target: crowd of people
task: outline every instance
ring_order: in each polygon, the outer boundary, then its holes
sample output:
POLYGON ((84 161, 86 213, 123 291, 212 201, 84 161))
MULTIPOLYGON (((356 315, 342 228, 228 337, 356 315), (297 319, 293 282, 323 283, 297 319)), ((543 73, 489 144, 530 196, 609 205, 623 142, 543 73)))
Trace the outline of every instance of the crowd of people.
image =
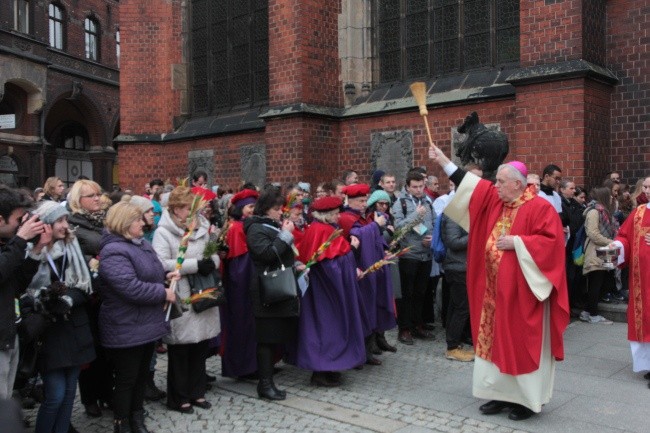
POLYGON ((243 184, 237 192, 209 187, 206 172, 193 173, 190 185, 169 185, 157 178, 146 184, 140 196, 131 191, 107 193, 93 180, 80 179, 68 187, 56 176, 32 192, 0 186, 0 320, 0 400, 10 398, 16 389, 26 406, 37 388, 43 390, 34 428, 37 433, 76 432, 70 421, 77 388, 87 416, 98 417, 112 410, 115 432, 146 433, 144 400, 165 400, 169 409, 184 413, 211 409, 205 393, 216 378, 205 371, 208 356, 221 356, 222 376, 256 380, 259 398, 283 401, 287 394, 274 383, 275 364, 281 360, 312 372, 312 386, 339 387, 345 371, 382 365, 381 353, 398 351, 397 344, 387 340, 385 332, 397 328, 397 341, 405 346, 434 339, 435 310, 445 330, 447 360, 474 363, 474 396, 491 400, 479 408, 484 415, 509 410, 509 419, 523 420, 540 411, 552 396, 554 363, 564 357, 562 335, 571 315, 589 324, 612 324, 598 312, 598 302, 630 302, 628 317, 634 371, 650 370, 647 272, 643 272, 650 245, 650 214, 645 213, 650 195, 650 177, 638 180, 633 188, 622 184, 617 171, 588 193, 563 176, 560 167, 550 163, 539 176, 528 172, 525 164, 516 160, 500 166, 494 179, 483 179, 479 166, 458 167, 433 145, 428 155, 449 177, 449 191, 441 194, 438 178, 416 167, 403 178, 377 169, 367 185, 350 169, 340 179, 312 186, 304 181, 288 186, 243 184), (155 386, 157 355, 167 352, 168 365, 164 392, 155 386), (604 262, 598 250, 604 247, 620 251, 616 267, 604 262), (281 277, 289 272, 280 297, 269 275, 281 277), (208 295, 223 287, 225 298, 208 295))

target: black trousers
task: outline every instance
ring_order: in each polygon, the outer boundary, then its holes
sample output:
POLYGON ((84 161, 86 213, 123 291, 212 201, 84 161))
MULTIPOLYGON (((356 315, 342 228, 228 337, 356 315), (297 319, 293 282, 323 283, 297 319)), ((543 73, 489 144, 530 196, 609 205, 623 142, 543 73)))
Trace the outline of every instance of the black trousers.
POLYGON ((193 400, 201 399, 205 396, 206 388, 206 358, 208 351, 208 339, 201 342, 190 344, 168 344, 167 403, 169 407, 176 408, 193 400))
POLYGON ((401 282, 402 298, 396 300, 398 326, 400 330, 411 330, 418 326, 423 324, 422 309, 432 264, 431 260, 426 261, 422 261, 400 258, 399 263, 400 278, 401 282))
POLYGON ((112 397, 113 375, 112 367, 108 361, 105 349, 99 346, 95 346, 96 354, 96 359, 91 362, 87 368, 81 370, 78 383, 81 402, 85 405, 96 403, 100 400, 104 402, 112 402, 112 397))
POLYGON ((445 277, 449 290, 449 302, 447 314, 446 336, 447 346, 448 350, 454 349, 460 346, 468 334, 469 330, 469 309, 466 279, 466 272, 448 271, 445 272, 445 277))
POLYGON ((434 277, 429 277, 428 283, 425 291, 424 298, 422 313, 422 319, 424 323, 431 323, 435 322, 434 306, 435 302, 436 294, 436 289, 441 276, 436 276, 434 277))
POLYGON ((587 298, 586 311, 593 316, 598 314, 598 302, 603 292, 615 289, 614 271, 597 270, 587 273, 587 298))
POLYGON ((113 405, 114 417, 117 419, 125 419, 129 417, 132 412, 138 411, 143 409, 144 392, 147 379, 149 372, 149 367, 154 348, 154 342, 127 348, 107 348, 106 351, 108 357, 114 368, 115 376, 115 388, 113 394, 113 405))

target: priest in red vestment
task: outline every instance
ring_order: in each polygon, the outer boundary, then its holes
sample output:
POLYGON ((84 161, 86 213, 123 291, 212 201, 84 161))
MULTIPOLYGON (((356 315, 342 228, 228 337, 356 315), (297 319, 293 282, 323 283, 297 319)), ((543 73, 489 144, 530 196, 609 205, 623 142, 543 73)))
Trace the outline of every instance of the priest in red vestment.
MULTIPOLYGON (((650 231, 650 204, 645 203, 633 210, 621 227, 613 244, 622 247, 618 262, 629 266, 629 300, 627 313, 628 323, 628 340, 630 341, 633 361, 633 372, 650 371, 650 231)), ((643 179, 642 190, 646 198, 650 199, 650 176, 643 179)), ((644 378, 650 381, 650 373, 646 373, 644 378)))
POLYGON ((537 196, 536 191, 526 183, 527 169, 523 163, 516 161, 498 167, 495 184, 459 169, 437 147, 431 146, 429 153, 430 158, 438 162, 457 187, 455 196, 445 210, 446 214, 469 232, 468 247, 467 282, 472 333, 476 353, 473 380, 473 396, 492 400, 480 407, 482 414, 491 415, 510 408, 509 419, 523 420, 540 411, 542 406, 551 399, 554 377, 555 361, 564 359, 563 334, 569 322, 569 309, 565 270, 564 232, 558 214, 548 202, 537 196))

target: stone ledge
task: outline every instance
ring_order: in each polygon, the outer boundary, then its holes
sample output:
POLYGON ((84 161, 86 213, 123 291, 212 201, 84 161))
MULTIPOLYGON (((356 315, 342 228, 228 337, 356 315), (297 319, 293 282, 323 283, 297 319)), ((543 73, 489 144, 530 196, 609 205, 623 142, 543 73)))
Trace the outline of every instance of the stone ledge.
POLYGON ((585 60, 573 60, 559 63, 541 65, 518 69, 509 76, 506 81, 514 86, 548 82, 576 78, 589 78, 610 85, 617 84, 619 80, 613 73, 606 68, 599 66, 585 60))

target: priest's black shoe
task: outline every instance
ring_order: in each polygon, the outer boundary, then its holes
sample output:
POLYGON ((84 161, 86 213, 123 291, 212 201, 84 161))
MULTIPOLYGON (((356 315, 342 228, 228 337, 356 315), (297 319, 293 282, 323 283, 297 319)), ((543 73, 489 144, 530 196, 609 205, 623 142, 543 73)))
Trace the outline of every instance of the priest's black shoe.
POLYGON ((272 383, 272 379, 263 378, 258 381, 257 390, 259 398, 271 400, 283 400, 287 397, 282 395, 277 392, 274 388, 272 383))
POLYGON ((524 420, 529 418, 535 413, 530 409, 521 405, 515 405, 508 416, 509 419, 517 421, 524 420))
POLYGON ((496 414, 500 412, 504 409, 513 406, 513 404, 508 402, 493 400, 486 403, 479 407, 479 410, 485 415, 489 415, 496 414))

